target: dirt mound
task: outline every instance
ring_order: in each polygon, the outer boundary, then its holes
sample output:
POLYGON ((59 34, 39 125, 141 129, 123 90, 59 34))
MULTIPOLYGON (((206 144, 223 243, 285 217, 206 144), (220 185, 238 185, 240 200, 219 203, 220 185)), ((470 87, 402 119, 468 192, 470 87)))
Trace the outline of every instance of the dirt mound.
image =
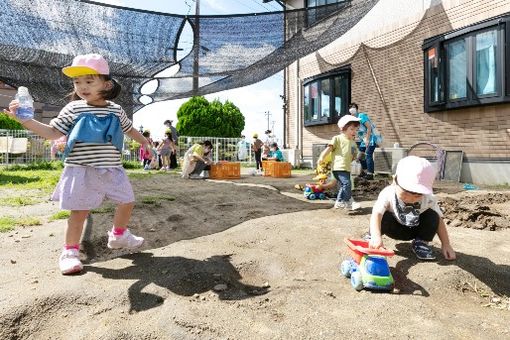
POLYGON ((446 224, 451 227, 460 227, 494 231, 497 230, 510 228, 510 220, 508 215, 498 210, 497 205, 510 201, 510 194, 506 193, 488 193, 473 196, 465 194, 457 198, 445 197, 440 200, 440 205, 444 212, 444 219, 446 224))

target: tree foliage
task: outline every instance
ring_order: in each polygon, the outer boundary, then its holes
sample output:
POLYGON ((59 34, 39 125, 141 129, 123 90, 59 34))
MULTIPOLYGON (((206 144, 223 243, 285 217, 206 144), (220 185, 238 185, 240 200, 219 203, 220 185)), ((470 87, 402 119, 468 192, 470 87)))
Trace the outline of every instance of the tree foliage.
POLYGON ((208 102, 207 99, 201 96, 197 96, 192 98, 181 106, 177 113, 178 122, 176 127, 180 134, 186 136, 230 137, 239 137, 245 125, 245 119, 238 107, 228 100, 222 104, 218 99, 208 102))
POLYGON ((17 121, 6 114, 0 111, 0 129, 15 130, 24 130, 24 127, 17 121))

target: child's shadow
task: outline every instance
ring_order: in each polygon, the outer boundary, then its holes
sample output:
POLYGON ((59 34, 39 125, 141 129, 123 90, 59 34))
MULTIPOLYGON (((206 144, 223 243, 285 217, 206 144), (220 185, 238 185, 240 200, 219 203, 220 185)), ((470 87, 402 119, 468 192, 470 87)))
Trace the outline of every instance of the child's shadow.
MULTIPOLYGON (((465 271, 471 274, 491 289, 493 293, 502 296, 510 296, 510 265, 497 264, 489 259, 483 257, 457 252, 456 253, 457 257, 455 261, 450 261, 443 258, 438 249, 434 249, 440 258, 437 263, 439 265, 445 265, 456 266, 465 271)), ((409 268, 422 261, 417 260, 411 250, 409 243, 404 242, 396 244, 397 254, 406 258, 395 265, 395 280, 402 293, 412 293, 417 289, 422 290, 422 295, 429 296, 425 289, 407 278, 409 268)))
POLYGON ((399 292, 401 294, 416 295, 426 297, 431 296, 426 289, 417 283, 411 280, 407 277, 409 273, 409 269, 413 266, 420 262, 415 256, 410 249, 409 243, 400 243, 396 245, 396 249, 395 254, 404 257, 404 259, 396 263, 394 270, 392 272, 395 282, 395 287, 399 292))
POLYGON ((212 291, 216 288, 215 292, 221 300, 239 300, 248 298, 255 295, 261 295, 269 292, 269 287, 260 287, 243 284, 240 280, 241 276, 234 266, 230 263, 230 255, 212 256, 204 260, 198 260, 181 257, 153 257, 153 253, 140 253, 121 256, 133 260, 133 265, 122 269, 111 269, 87 266, 86 271, 101 274, 104 278, 137 280, 128 290, 130 305, 130 311, 144 311, 164 303, 164 298, 154 294, 141 292, 145 287, 152 283, 169 290, 178 295, 187 296, 212 291))

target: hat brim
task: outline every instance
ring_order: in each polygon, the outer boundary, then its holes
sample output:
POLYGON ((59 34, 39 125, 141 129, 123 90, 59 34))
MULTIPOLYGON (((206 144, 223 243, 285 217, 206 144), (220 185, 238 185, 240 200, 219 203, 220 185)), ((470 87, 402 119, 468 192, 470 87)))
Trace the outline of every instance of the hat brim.
POLYGON ((429 195, 433 193, 433 190, 421 184, 417 184, 415 183, 411 184, 407 183, 400 183, 400 181, 399 180, 398 185, 404 190, 416 193, 425 195, 429 195))
POLYGON ((320 174, 322 175, 318 175, 312 178, 312 180, 318 181, 319 180, 325 180, 329 177, 326 175, 320 174))
POLYGON ((62 71, 65 75, 71 78, 73 78, 88 75, 99 75, 100 73, 94 69, 89 67, 83 66, 69 66, 63 68, 62 71))

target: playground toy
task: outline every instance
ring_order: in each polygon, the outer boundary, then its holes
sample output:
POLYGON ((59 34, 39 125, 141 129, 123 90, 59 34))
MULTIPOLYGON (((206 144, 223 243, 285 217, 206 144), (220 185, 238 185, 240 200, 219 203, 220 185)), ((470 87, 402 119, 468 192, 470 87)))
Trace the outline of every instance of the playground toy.
POLYGON ((311 200, 322 199, 320 200, 326 199, 326 196, 324 190, 320 185, 312 184, 306 184, 303 191, 304 195, 304 197, 310 200, 311 200))
POLYGON ((343 261, 340 266, 340 270, 343 276, 351 279, 351 285, 358 291, 365 289, 384 291, 391 291, 394 286, 394 280, 391 274, 386 257, 390 257, 394 255, 393 251, 384 248, 374 249, 370 249, 368 245, 368 241, 356 239, 345 238, 344 240, 350 250, 351 258, 343 261))

